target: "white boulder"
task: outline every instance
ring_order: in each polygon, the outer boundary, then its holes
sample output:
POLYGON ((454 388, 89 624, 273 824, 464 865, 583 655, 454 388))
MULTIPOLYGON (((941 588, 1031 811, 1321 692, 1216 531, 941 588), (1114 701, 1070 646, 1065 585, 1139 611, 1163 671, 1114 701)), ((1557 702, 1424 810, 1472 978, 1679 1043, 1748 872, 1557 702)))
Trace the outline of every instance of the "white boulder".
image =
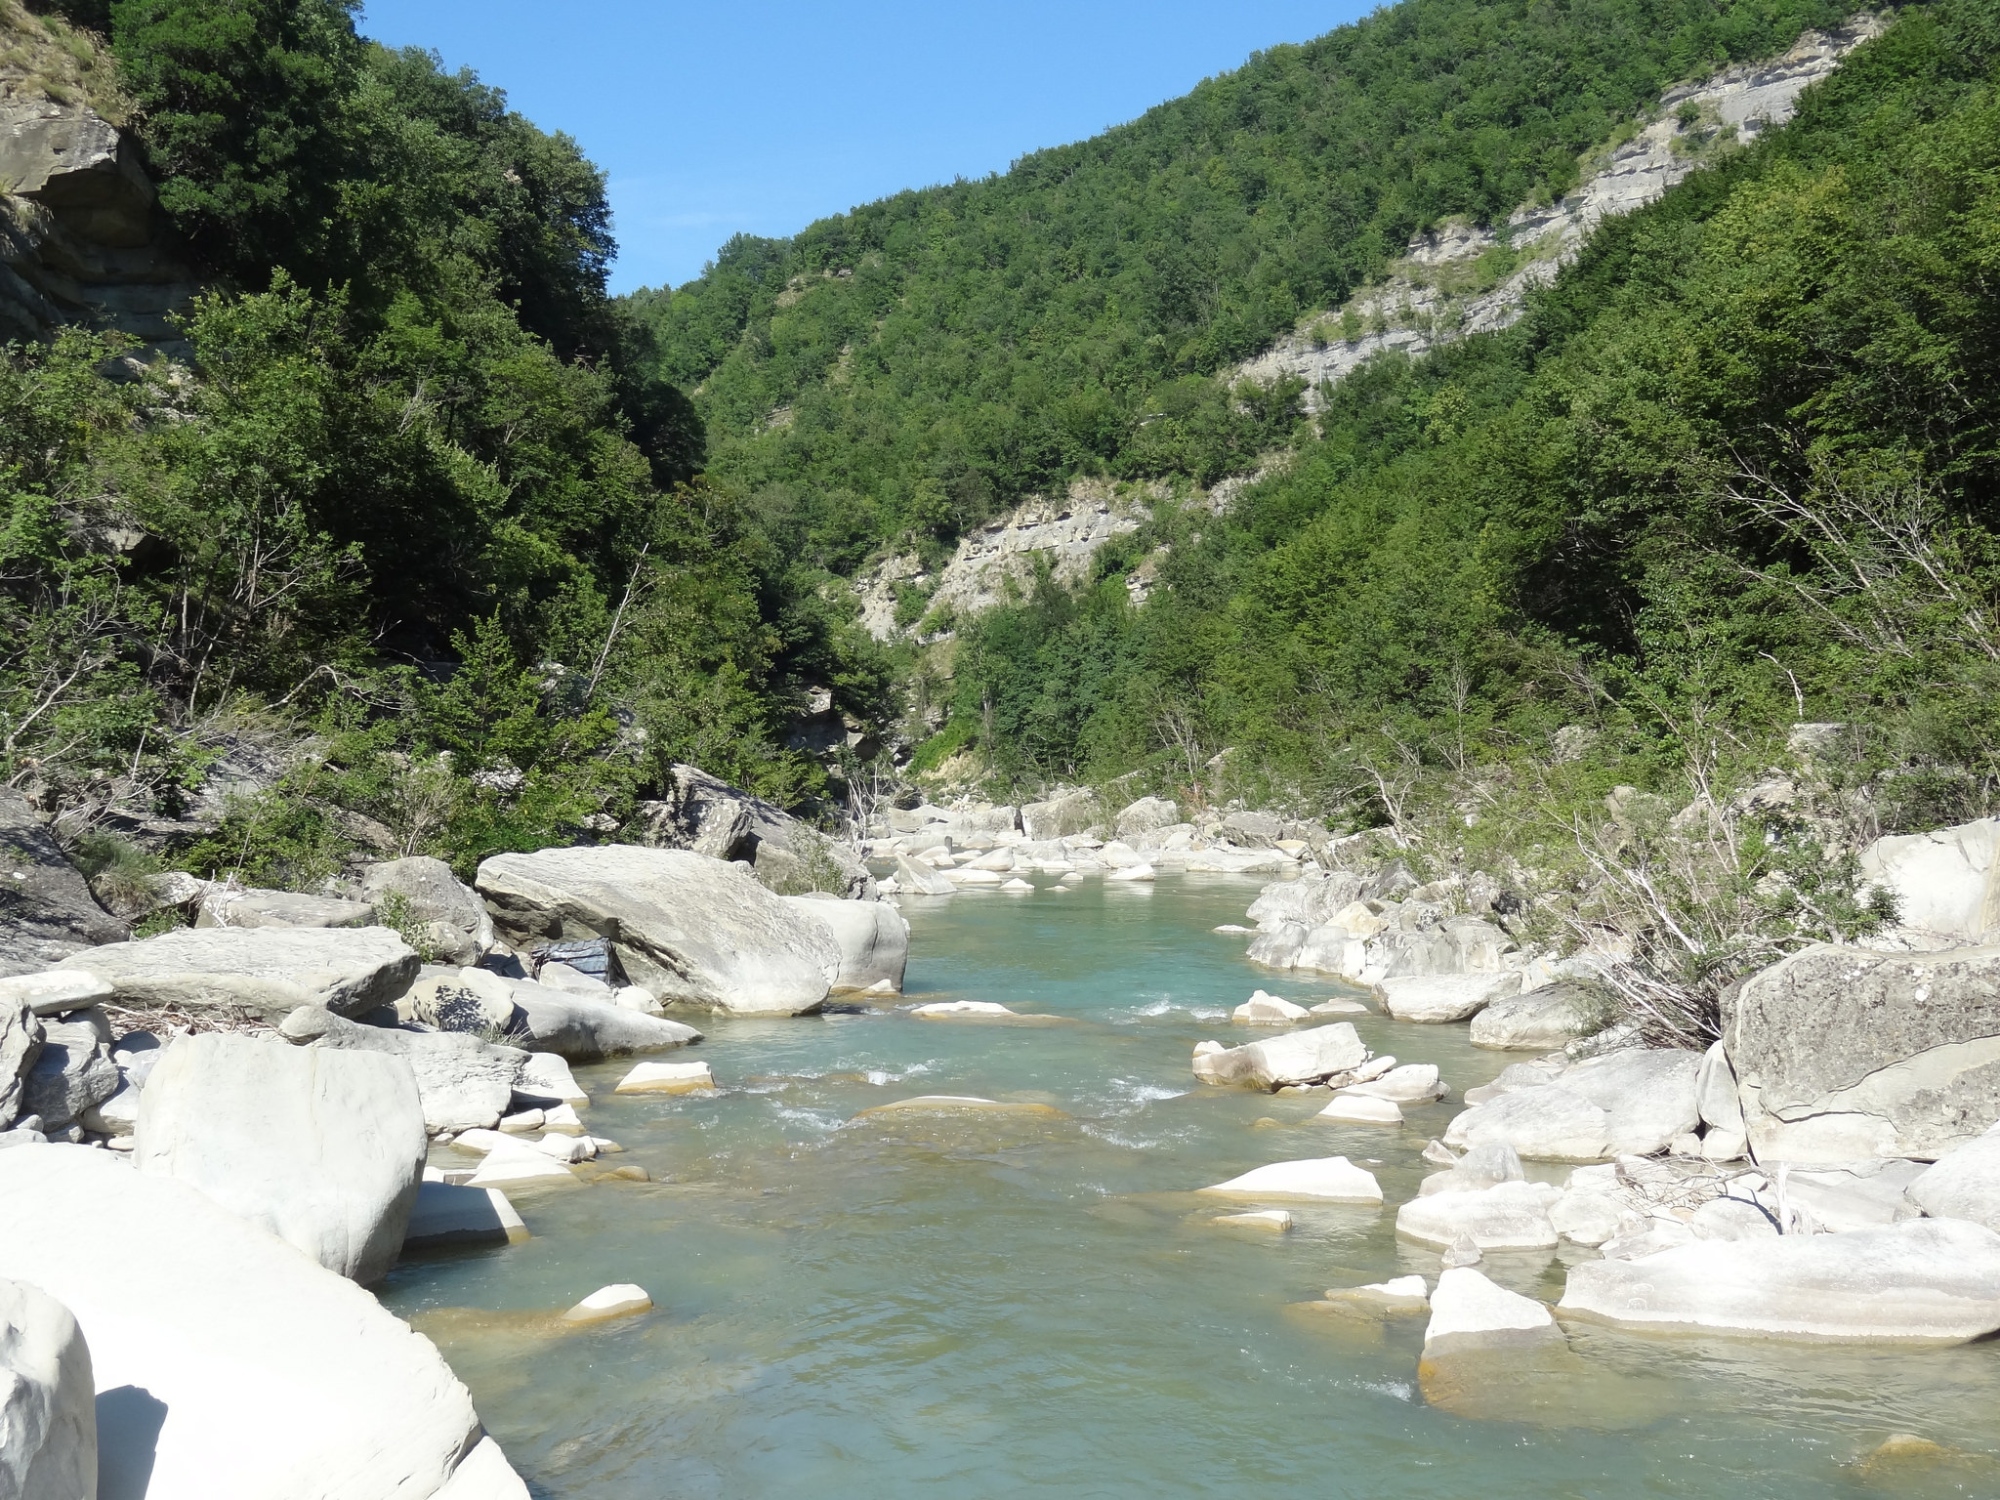
POLYGON ((1552 1051, 1602 1028, 1606 1008, 1600 994, 1590 987, 1572 982, 1560 982, 1493 1000, 1472 1019, 1470 1039, 1474 1046, 1497 1050, 1552 1051))
POLYGON ((1943 1156, 1914 1180, 1907 1190, 1909 1198, 1931 1217, 1967 1220, 2000 1232, 2000 1127, 1996 1127, 1943 1156))
POLYGON ((70 1307, 88 1342, 97 1386, 108 1393, 134 1388, 147 1400, 99 1403, 100 1486, 105 1495, 141 1493, 151 1500, 425 1500, 441 1494, 482 1435, 470 1398, 430 1342, 380 1306, 372 1295, 184 1184, 134 1171, 105 1151, 55 1145, 0 1154, 0 1276, 31 1282, 70 1307))
POLYGON ((1354 1070, 1368 1059, 1368 1050, 1351 1023, 1341 1022, 1294 1032, 1232 1049, 1209 1041, 1196 1048, 1193 1065, 1196 1078, 1210 1084, 1249 1084, 1271 1090, 1286 1086, 1312 1083, 1354 1070))
POLYGON ((573 1323, 601 1321, 650 1311, 654 1305, 649 1295, 639 1286, 627 1283, 611 1285, 601 1288, 570 1308, 564 1315, 564 1320, 573 1323))
POLYGON ((22 1281, 0 1280, 0 1494, 11 1500, 95 1500, 98 1495, 98 1446, 93 1369, 90 1352, 71 1310, 39 1288, 22 1281))
POLYGON ((1198 1190, 1204 1193, 1262 1200, 1294 1199, 1380 1205, 1384 1198, 1376 1178, 1365 1169, 1354 1165, 1344 1156, 1271 1163, 1224 1182, 1198 1190))
POLYGON ((803 912, 828 926, 840 951, 840 966, 833 985, 835 991, 866 991, 886 982, 891 992, 901 992, 909 948, 909 924, 894 907, 880 901, 838 899, 826 896, 802 896, 783 898, 803 912))
POLYGON ((504 935, 518 944, 595 935, 610 939, 627 976, 668 1003, 686 1003, 734 1013, 801 1014, 819 1010, 841 970, 841 953, 826 923, 812 920, 735 866, 691 851, 618 846, 551 848, 536 853, 495 855, 481 864, 476 881, 504 935))
POLYGON ((1313 1118, 1325 1122, 1379 1125, 1399 1125, 1404 1121, 1401 1109, 1394 1101, 1344 1089, 1313 1118))
POLYGON ((1521 983, 1518 972, 1429 974, 1384 978, 1375 987, 1390 1015, 1399 1020, 1432 1024, 1449 1023, 1472 1018, 1495 1000, 1518 992, 1521 983))
POLYGON ((1305 1008, 1258 989, 1250 999, 1232 1012, 1232 1019, 1238 1022, 1252 1024, 1289 1024, 1305 1019, 1308 1013, 1305 1008))
POLYGON ((1732 1240, 1705 1239, 1636 1260, 1586 1262, 1571 1268, 1561 1309, 1630 1328, 1755 1334, 1785 1338, 1877 1342, 1956 1343, 2000 1331, 2000 1233, 1965 1221, 1924 1219, 1847 1233, 1732 1240))
POLYGON ((686 1063, 640 1063, 624 1076, 614 1089, 614 1093, 627 1094, 649 1093, 673 1095, 715 1091, 716 1085, 709 1065, 705 1062, 686 1063))
POLYGON ((1342 1093, 1367 1095, 1401 1104, 1425 1103, 1441 1098, 1447 1091, 1441 1080, 1438 1067, 1431 1064, 1405 1064, 1391 1069, 1376 1079, 1347 1086, 1342 1093))
POLYGON ((169 1046, 142 1091, 133 1164, 145 1175, 175 1179, 199 1190, 224 1208, 297 1247, 327 1269, 369 1285, 386 1276, 403 1242, 427 1147, 424 1116, 415 1078, 405 1061, 385 1054, 297 1047, 228 1033, 184 1036, 169 1046))
POLYGON ((1467 1266, 1444 1270, 1430 1296, 1431 1317, 1424 1336, 1423 1357, 1427 1361, 1440 1357, 1502 1349, 1534 1348, 1560 1342, 1563 1336, 1545 1304, 1499 1287, 1481 1273, 1467 1266))
POLYGON ((1453 1245, 1461 1235, 1469 1236, 1482 1252, 1497 1249, 1539 1249, 1555 1247, 1560 1237, 1550 1218, 1550 1209, 1563 1193, 1552 1184, 1510 1180, 1480 1190, 1438 1192, 1413 1199, 1399 1208, 1396 1224, 1398 1234, 1425 1244, 1443 1247, 1453 1245))

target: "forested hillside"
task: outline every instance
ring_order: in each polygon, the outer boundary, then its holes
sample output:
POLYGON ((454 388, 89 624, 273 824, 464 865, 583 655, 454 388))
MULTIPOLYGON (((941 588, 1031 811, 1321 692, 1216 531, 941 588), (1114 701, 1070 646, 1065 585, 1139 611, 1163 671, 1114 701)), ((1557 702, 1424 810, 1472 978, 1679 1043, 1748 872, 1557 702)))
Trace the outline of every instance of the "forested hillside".
POLYGON ((226 749, 249 738, 295 766, 277 791, 241 805, 209 843, 180 855, 203 871, 240 866, 262 881, 308 881, 336 866, 356 834, 464 859, 611 819, 682 758, 791 799, 823 785, 823 769, 782 748, 782 732, 808 682, 835 682, 864 709, 880 696, 881 668, 845 653, 852 633, 723 498, 699 485, 700 424, 641 356, 648 336, 605 295, 613 244, 602 175, 569 139, 540 132, 479 79, 360 39, 348 0, 120 0, 55 6, 40 20, 9 8, 15 60, 51 50, 115 61, 119 110, 159 191, 159 211, 209 289, 188 314, 186 370, 79 327, 0 357, 0 494, 4 494, 4 775, 77 827, 104 810, 172 822, 226 749), (122 352, 122 380, 98 376, 122 352))
POLYGON ((696 283, 631 299, 657 333, 661 375, 693 393, 709 431, 711 475, 747 497, 760 519, 822 565, 845 571, 881 541, 934 547, 1029 492, 1076 474, 1186 475, 1206 485, 1292 434, 1291 391, 1231 400, 1215 373, 1261 348, 1306 310, 1335 304, 1401 252, 1412 233, 1454 215, 1501 219, 1520 202, 1574 186, 1579 153, 1607 138, 1673 82, 1734 59, 1768 56, 1846 12, 1819 0, 1408 0, 1308 45, 1279 47, 1100 138, 1028 156, 1004 176, 907 193, 812 226, 790 242, 736 239, 696 283))

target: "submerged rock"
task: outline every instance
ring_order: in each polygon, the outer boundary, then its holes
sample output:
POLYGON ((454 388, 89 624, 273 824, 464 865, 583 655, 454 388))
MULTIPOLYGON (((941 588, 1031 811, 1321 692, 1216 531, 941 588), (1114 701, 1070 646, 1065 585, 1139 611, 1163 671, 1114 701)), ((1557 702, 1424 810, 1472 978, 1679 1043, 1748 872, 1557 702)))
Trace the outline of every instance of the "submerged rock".
POLYGON ((1403 1121, 1402 1111, 1395 1102, 1363 1093, 1344 1090, 1313 1118, 1325 1122, 1379 1125, 1400 1125, 1403 1121))
POLYGON ((564 1315, 564 1321, 572 1323, 593 1322, 634 1315, 652 1310, 654 1303, 642 1287, 627 1283, 602 1287, 569 1309, 564 1315))
POLYGON ((617 1085, 614 1092, 624 1094, 655 1093, 672 1095, 715 1091, 716 1085, 709 1065, 705 1062, 686 1063, 639 1063, 617 1085))

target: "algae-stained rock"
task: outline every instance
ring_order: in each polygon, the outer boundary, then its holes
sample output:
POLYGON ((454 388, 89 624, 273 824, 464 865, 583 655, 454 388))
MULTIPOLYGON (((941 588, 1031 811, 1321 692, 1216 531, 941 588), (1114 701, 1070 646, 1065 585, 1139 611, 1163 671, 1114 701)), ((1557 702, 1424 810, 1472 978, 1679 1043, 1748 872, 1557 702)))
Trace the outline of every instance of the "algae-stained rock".
POLYGON ((186 1182, 231 1211, 295 1246, 329 1270, 370 1286, 387 1274, 403 1241, 425 1158, 426 1128, 416 1080, 407 1063, 388 1054, 293 1046, 226 1033, 182 1037, 168 1048, 141 1093, 134 1164, 144 1174, 186 1182))
POLYGON ((1229 1180, 1200 1189, 1202 1193, 1260 1200, 1310 1200, 1358 1204, 1380 1204, 1384 1199, 1375 1175, 1342 1156, 1271 1163, 1229 1180))
POLYGON ((80 949, 125 940, 130 930, 97 903, 80 873, 71 865, 31 807, 18 792, 0 788, 0 974, 22 974, 54 967, 80 949))
POLYGON ((96 1392, 90 1353, 79 1326, 71 1311, 38 1287, 22 1281, 0 1280, 0 1494, 15 1500, 94 1500, 98 1494, 96 1392))
POLYGON ((909 924, 894 907, 880 901, 805 896, 783 898, 809 917, 824 923, 831 931, 840 952, 840 967, 832 987, 837 991, 867 991, 885 983, 893 994, 901 991, 909 950, 909 924))
POLYGON ((495 942, 493 922, 478 894, 458 880, 444 860, 425 856, 413 856, 372 865, 361 873, 361 886, 380 909, 397 898, 406 906, 410 917, 424 926, 436 952, 443 961, 462 964, 474 963, 495 942))
POLYGON ((1443 1271, 1431 1295, 1431 1317, 1426 1329, 1423 1351, 1424 1360, 1501 1349, 1529 1349, 1561 1342, 1562 1335, 1546 1305, 1499 1287, 1477 1270, 1460 1266, 1443 1271))
POLYGON ((140 941, 115 943, 73 955, 64 967, 91 973, 113 986, 118 1003, 133 1007, 239 1008, 274 1024, 302 1004, 322 1005, 340 1015, 355 1016, 395 999, 416 979, 421 964, 418 955, 392 929, 373 927, 357 929, 260 928, 183 929, 140 941))
POLYGON ((520 1049, 487 1043, 464 1033, 415 1031, 360 1025, 316 1006, 305 1006, 287 1016, 278 1029, 281 1037, 295 1046, 380 1053, 403 1059, 415 1077, 426 1127, 431 1133, 493 1127, 509 1110, 517 1087, 529 1087, 530 1055, 520 1049))
POLYGON ((611 940, 628 977, 666 1002, 699 1005, 734 1013, 801 1014, 818 1010, 840 972, 841 953, 826 923, 814 921, 733 866, 687 851, 611 846, 497 855, 482 863, 476 880, 502 931, 517 941, 596 936, 611 940))
POLYGON ((1750 1145, 1761 1160, 1848 1161, 1878 1156, 1932 1159, 1977 1136, 2000 1118, 2000 946, 1896 953, 1823 945, 1808 948, 1746 979, 1726 1008, 1724 1039, 1737 1081, 1750 1145))
POLYGON ((373 1296, 183 1183, 139 1173, 102 1150, 53 1145, 0 1153, 0 1275, 37 1285, 72 1310, 88 1342, 97 1385, 107 1392, 133 1388, 147 1399, 101 1405, 98 1448, 105 1473, 149 1474, 146 1500, 426 1500, 441 1493, 482 1434, 470 1397, 429 1341, 382 1308, 373 1296))
POLYGON ((1197 1049, 1193 1061, 1195 1077, 1211 1084, 1245 1084, 1273 1090, 1282 1086, 1315 1082, 1352 1070, 1367 1060, 1368 1050, 1351 1023, 1341 1022, 1298 1031, 1231 1049, 1207 1042, 1197 1049))
POLYGON ((1471 1019, 1470 1039, 1475 1046, 1497 1050, 1552 1051, 1600 1029, 1605 1011, 1603 996, 1590 986, 1566 981, 1495 999, 1471 1019))
POLYGON ((1631 1328, 1756 1334, 1782 1338, 1880 1342, 1953 1343, 1981 1337, 2000 1328, 2000 1233, 1964 1221, 1919 1219, 1874 1230, 1747 1240, 1701 1240, 1636 1260, 1586 1262, 1572 1268, 1560 1309, 1631 1328))
POLYGON ((1475 1016, 1493 1001, 1519 991, 1521 981, 1518 972, 1425 974, 1384 978, 1375 986, 1390 1014, 1398 1020, 1436 1024, 1456 1022, 1475 1016))

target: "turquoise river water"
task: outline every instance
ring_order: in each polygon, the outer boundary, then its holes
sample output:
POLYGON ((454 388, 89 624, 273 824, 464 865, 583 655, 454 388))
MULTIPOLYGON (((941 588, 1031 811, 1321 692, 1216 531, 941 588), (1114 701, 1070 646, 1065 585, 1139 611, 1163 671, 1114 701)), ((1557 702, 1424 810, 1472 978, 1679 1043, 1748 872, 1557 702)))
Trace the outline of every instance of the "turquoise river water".
MULTIPOLYGON (((1892 1351, 1633 1337, 1577 1327, 1570 1354, 1536 1367, 1475 1370, 1425 1389, 1417 1377, 1422 1320, 1369 1326, 1300 1308, 1327 1289, 1438 1269, 1436 1255, 1396 1240, 1393 1213, 1430 1169, 1418 1155, 1458 1106, 1412 1108, 1402 1129, 1310 1123, 1326 1096, 1270 1096, 1196 1085, 1188 1058, 1200 1039, 1247 1040, 1227 1014, 1260 984, 1308 1005, 1340 989, 1258 971, 1216 924, 1241 920, 1257 880, 1185 875, 1156 884, 905 901, 913 932, 905 1006, 937 999, 986 999, 1056 1020, 1041 1025, 915 1020, 893 1008, 812 1018, 708 1021, 700 1049, 723 1088, 713 1097, 613 1096, 627 1062, 580 1068, 590 1129, 628 1148, 596 1165, 643 1164, 654 1181, 604 1180, 516 1196, 534 1238, 503 1250, 416 1261, 397 1270, 384 1300, 436 1340, 536 1495, 567 1500, 898 1500, 903 1496, 1160 1498, 1281 1492, 1362 1499, 2000 1495, 2000 1347, 1892 1351), (1299 1209, 1284 1235, 1210 1226, 1229 1206, 1191 1191, 1269 1161, 1337 1154, 1368 1164, 1383 1183, 1387 1208, 1299 1209), (550 1316, 607 1282, 647 1287, 653 1314, 567 1333, 550 1316), (869 1107, 934 1092, 1044 1103, 1060 1113, 867 1117, 869 1107), (1927 1461, 1868 1460, 1885 1437, 1906 1431, 1944 1446, 1927 1461)), ((1357 1024, 1376 1051, 1439 1064, 1456 1091, 1487 1081, 1508 1059, 1470 1047, 1463 1027, 1422 1027, 1368 1015, 1357 1024)), ((1489 1256, 1484 1270, 1512 1288, 1554 1300, 1563 1284, 1560 1258, 1489 1256)))

